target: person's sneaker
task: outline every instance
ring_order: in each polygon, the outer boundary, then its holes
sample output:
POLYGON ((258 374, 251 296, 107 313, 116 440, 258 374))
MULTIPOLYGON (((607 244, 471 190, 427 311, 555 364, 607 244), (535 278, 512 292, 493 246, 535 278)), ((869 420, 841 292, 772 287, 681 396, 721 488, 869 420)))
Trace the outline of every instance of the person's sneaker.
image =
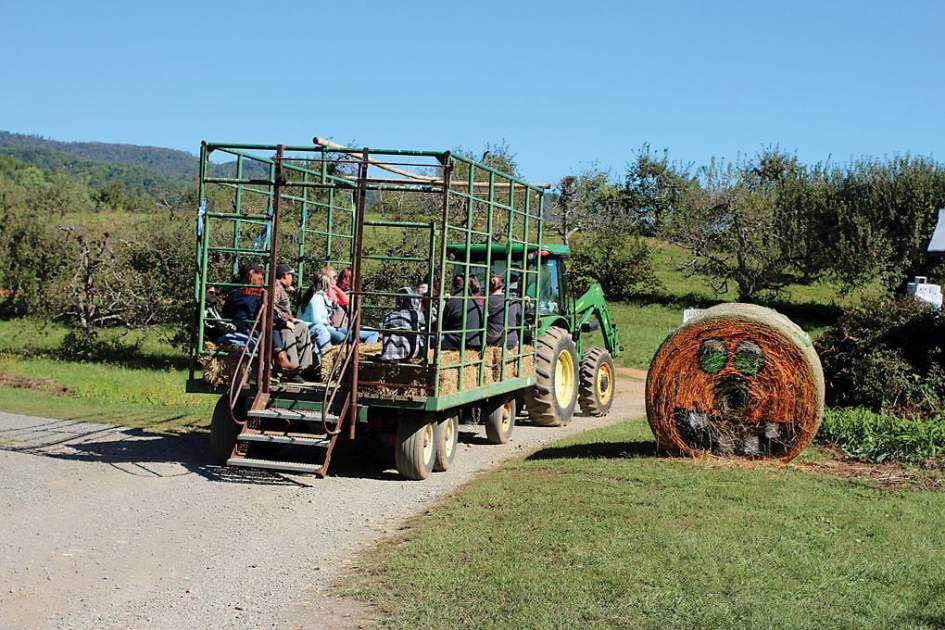
POLYGON ((290 382, 300 384, 305 384, 308 382, 300 374, 296 373, 291 376, 288 380, 290 382))

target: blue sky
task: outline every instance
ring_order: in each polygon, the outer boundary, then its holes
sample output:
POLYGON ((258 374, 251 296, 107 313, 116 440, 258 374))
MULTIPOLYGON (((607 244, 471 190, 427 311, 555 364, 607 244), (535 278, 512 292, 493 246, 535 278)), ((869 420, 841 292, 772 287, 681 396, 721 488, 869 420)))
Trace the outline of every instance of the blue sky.
POLYGON ((945 2, 488 2, 174 2, 1 2, 0 129, 64 139, 157 145, 195 152, 201 140, 303 144, 315 135, 380 147, 480 149, 486 142, 507 141, 528 178, 548 182, 595 162, 618 173, 644 141, 682 161, 702 163, 712 156, 735 157, 774 143, 808 161, 908 152, 945 158, 945 2))

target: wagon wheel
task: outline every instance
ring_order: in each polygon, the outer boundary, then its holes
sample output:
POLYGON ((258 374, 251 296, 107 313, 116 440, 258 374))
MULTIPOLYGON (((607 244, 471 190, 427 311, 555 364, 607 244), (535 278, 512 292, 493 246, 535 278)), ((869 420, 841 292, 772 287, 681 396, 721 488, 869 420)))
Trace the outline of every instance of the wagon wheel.
POLYGON ((426 414, 406 414, 400 420, 397 427, 395 451, 395 462, 397 470, 403 477, 413 480, 419 480, 426 479, 433 470, 437 449, 437 425, 426 414))
POLYGON ((456 414, 452 414, 437 423, 437 434, 435 459, 433 470, 439 472, 448 470, 457 452, 459 428, 458 425, 458 418, 456 414))
POLYGON ((615 383, 615 371, 613 361, 609 352, 599 347, 593 347, 586 354, 580 365, 580 387, 579 402, 581 410, 589 416, 602 416, 607 414, 613 402, 615 383))
POLYGON ((565 425, 571 420, 577 400, 576 355, 575 344, 566 330, 552 326, 538 339, 535 348, 535 368, 537 379, 536 385, 526 393, 526 405, 532 422, 539 425, 554 426, 565 425))
POLYGON ((513 398, 496 407, 487 417, 485 424, 487 439, 491 444, 503 444, 508 442, 515 425, 516 408, 515 399, 513 398))
MULTIPOLYGON (((224 395, 219 398, 212 415, 210 437, 210 449, 213 460, 220 465, 225 464, 232 454, 239 434, 242 428, 240 424, 234 421, 230 413, 228 396, 224 395)), ((238 420, 242 420, 243 401, 241 397, 236 404, 234 412, 238 420)))

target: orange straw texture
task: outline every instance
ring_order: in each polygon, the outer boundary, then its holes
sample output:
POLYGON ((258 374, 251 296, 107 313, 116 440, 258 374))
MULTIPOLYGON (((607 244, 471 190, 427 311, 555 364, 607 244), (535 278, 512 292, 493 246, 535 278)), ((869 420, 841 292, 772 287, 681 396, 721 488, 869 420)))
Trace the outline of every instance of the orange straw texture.
POLYGON ((707 453, 741 455, 749 457, 776 457, 786 462, 797 456, 816 434, 823 414, 823 375, 819 360, 806 334, 789 320, 775 311, 751 305, 725 304, 714 308, 679 328, 666 339, 652 360, 647 378, 646 397, 648 421, 660 447, 674 455, 699 456, 707 453), (763 364, 755 375, 738 370, 735 359, 737 351, 747 345, 762 350, 763 364), (725 349, 724 366, 709 374, 700 364, 700 354, 708 346, 725 349), (737 381, 741 404, 734 410, 725 403, 725 386, 737 381), (744 436, 752 436, 753 444, 761 443, 761 447, 745 452, 737 446, 744 436), (686 418, 696 413, 699 431, 689 431, 680 418, 686 418))

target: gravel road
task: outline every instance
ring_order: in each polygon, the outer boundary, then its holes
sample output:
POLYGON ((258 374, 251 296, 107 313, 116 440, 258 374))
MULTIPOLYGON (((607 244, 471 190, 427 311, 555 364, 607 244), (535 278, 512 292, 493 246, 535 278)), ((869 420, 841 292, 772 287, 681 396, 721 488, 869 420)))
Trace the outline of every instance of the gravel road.
POLYGON ((487 445, 482 428, 464 427, 461 448, 451 469, 422 482, 405 482, 394 474, 340 456, 329 479, 222 468, 207 464, 206 436, 166 437, 118 427, 0 413, 0 603, 0 628, 151 628, 323 627, 335 625, 337 610, 329 610, 318 592, 340 573, 358 550, 394 530, 405 519, 501 461, 527 454, 555 439, 643 414, 643 373, 621 370, 614 408, 606 418, 575 418, 567 428, 517 426, 509 445, 487 445))

